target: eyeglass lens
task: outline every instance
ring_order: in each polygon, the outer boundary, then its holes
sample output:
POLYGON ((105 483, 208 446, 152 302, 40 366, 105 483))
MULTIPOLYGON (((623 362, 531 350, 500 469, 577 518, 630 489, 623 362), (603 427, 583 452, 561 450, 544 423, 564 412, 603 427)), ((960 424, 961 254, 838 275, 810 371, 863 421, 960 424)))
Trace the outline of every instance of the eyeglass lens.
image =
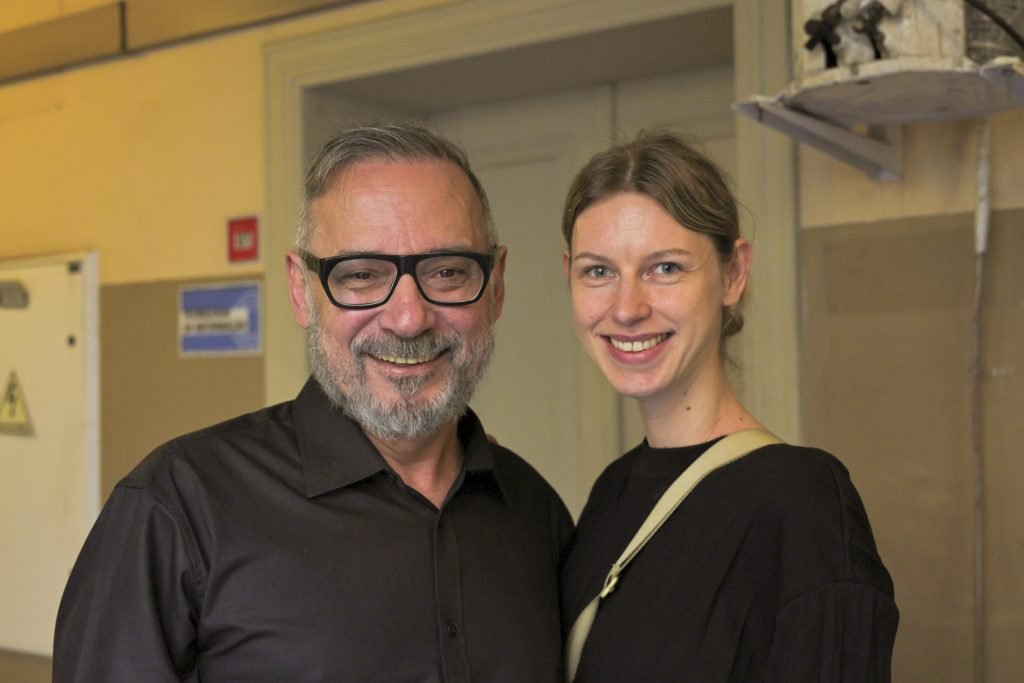
MULTIPOLYGON (((441 255, 423 259, 416 264, 414 276, 422 292, 429 300, 445 303, 459 303, 472 300, 480 293, 484 280, 484 272, 479 263, 471 258, 455 255, 441 255)), ((365 305, 380 302, 388 296, 398 272, 397 265, 389 261, 367 257, 342 261, 337 263, 328 275, 328 282, 333 298, 343 305, 365 305)))

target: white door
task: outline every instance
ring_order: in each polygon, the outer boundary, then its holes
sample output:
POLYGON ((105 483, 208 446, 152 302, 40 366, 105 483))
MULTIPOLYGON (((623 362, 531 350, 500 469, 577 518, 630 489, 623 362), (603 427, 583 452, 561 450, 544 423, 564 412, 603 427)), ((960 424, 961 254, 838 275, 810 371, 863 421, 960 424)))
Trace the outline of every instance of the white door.
POLYGON ((0 648, 50 656, 57 606, 72 565, 99 509, 98 390, 98 284, 96 255, 80 254, 53 258, 0 262, 0 359, 0 543, 4 556, 0 566, 0 648))

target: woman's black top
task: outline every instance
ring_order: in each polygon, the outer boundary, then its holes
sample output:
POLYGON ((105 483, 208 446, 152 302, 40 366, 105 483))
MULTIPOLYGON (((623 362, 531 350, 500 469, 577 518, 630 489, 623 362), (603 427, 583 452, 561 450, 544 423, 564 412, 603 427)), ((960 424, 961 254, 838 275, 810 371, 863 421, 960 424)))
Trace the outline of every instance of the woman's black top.
MULTIPOLYGON (((898 615, 890 577, 877 552, 865 510, 844 466, 834 456, 819 450, 782 444, 765 447, 711 473, 696 487, 622 574, 615 591, 602 601, 577 670, 576 683, 745 682, 888 682, 898 615)), ((585 605, 599 592, 608 571, 667 487, 712 444, 658 450, 644 443, 610 465, 594 485, 562 572, 562 610, 565 635, 585 605)))

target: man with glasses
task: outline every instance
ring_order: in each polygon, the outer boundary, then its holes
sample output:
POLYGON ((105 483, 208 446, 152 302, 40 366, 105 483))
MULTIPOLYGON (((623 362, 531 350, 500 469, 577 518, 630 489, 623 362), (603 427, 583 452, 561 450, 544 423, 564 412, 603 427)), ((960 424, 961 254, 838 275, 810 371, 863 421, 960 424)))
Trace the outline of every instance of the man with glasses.
POLYGON ((523 459, 490 442, 467 403, 492 354, 495 322, 502 310, 506 248, 498 245, 485 193, 458 148, 423 126, 388 124, 355 129, 331 138, 309 170, 296 247, 287 257, 292 304, 298 323, 306 329, 313 376, 294 400, 174 440, 151 454, 115 488, 72 573, 58 616, 53 681, 328 681, 544 683, 560 680, 561 662, 556 586, 559 562, 572 526, 559 497, 523 459))

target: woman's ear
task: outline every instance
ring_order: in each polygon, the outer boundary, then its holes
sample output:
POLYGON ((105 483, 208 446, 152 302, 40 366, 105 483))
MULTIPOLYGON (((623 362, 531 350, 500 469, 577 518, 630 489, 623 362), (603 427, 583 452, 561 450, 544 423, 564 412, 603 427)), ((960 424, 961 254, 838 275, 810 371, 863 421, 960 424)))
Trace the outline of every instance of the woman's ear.
POLYGON ((737 304, 740 300, 746 287, 752 260, 752 248, 749 242, 743 238, 737 238, 734 243, 734 250, 733 257, 723 267, 723 277, 724 291, 722 305, 727 307, 737 304))

